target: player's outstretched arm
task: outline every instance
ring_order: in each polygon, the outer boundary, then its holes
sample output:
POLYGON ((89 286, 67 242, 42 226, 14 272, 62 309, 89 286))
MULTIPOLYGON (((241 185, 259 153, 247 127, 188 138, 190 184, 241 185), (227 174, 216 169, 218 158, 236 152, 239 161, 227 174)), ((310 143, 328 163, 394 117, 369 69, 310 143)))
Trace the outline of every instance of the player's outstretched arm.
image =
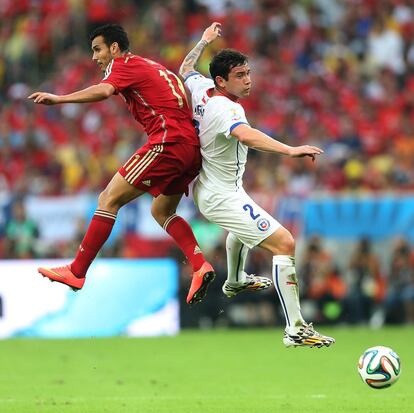
POLYGON ((52 105, 64 103, 77 103, 94 102, 103 100, 108 98, 115 92, 115 88, 111 84, 107 83, 99 83, 99 84, 91 86, 85 89, 78 91, 72 93, 67 95, 55 95, 50 93, 42 92, 36 92, 30 95, 27 99, 32 99, 35 103, 39 104, 52 105))
POLYGON ((241 124, 232 129, 231 135, 247 146, 257 150, 283 154, 293 157, 302 157, 309 156, 314 160, 316 155, 322 154, 323 150, 317 147, 309 145, 294 147, 285 144, 272 138, 264 133, 245 124, 241 124))
POLYGON ((207 28, 204 32, 202 37, 195 47, 192 49, 184 59, 179 71, 179 74, 184 78, 189 73, 195 70, 198 62, 205 48, 217 38, 221 36, 221 23, 215 22, 207 28))

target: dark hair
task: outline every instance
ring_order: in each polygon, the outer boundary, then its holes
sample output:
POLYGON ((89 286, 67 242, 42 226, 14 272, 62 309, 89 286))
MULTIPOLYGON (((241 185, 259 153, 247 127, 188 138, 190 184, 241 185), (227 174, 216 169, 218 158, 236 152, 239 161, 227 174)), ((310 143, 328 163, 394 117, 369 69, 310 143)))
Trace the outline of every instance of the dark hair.
POLYGON ((214 56, 209 66, 210 75, 216 84, 216 76, 220 76, 226 80, 228 80, 228 76, 231 70, 235 67, 245 65, 248 61, 248 57, 240 52, 236 50, 232 49, 223 49, 218 53, 214 56))
POLYGON ((97 36, 102 36, 105 44, 109 47, 115 42, 118 43, 119 49, 120 47, 121 52, 125 52, 129 50, 129 40, 127 34, 124 29, 120 25, 114 24, 108 24, 95 28, 90 35, 90 42, 92 42, 94 38, 99 37, 97 36))

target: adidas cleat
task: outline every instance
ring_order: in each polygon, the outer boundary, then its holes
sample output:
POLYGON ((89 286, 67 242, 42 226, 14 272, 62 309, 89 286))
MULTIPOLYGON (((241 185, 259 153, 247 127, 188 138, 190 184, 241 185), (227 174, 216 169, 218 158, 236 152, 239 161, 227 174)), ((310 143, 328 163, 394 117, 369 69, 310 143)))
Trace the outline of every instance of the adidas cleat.
POLYGON ((263 290, 268 288, 272 285, 272 281, 265 277, 258 276, 246 274, 246 281, 238 283, 229 283, 227 280, 223 285, 222 290, 225 295, 230 298, 244 291, 252 291, 263 290))
POLYGON ((283 342, 286 347, 315 347, 319 348, 324 347, 328 347, 332 344, 335 343, 335 339, 331 337, 322 335, 315 330, 314 329, 312 323, 303 323, 299 330, 294 334, 289 334, 286 330, 284 335, 283 342))

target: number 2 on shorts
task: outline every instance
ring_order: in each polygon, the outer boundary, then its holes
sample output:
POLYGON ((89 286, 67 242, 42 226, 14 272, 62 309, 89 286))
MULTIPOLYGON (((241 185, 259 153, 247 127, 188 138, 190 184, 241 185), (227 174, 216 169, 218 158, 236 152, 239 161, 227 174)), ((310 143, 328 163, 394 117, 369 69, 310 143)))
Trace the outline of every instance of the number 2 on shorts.
POLYGON ((245 211, 249 211, 250 217, 254 220, 256 220, 259 216, 260 218, 260 214, 254 214, 253 207, 249 204, 245 204, 243 207, 243 208, 245 211))

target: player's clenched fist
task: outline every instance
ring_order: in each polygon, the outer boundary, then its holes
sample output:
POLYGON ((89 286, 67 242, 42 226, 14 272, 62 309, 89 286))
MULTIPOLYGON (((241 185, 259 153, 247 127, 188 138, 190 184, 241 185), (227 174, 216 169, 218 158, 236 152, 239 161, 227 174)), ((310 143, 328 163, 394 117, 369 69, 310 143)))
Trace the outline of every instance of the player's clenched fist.
POLYGON ((35 92, 28 97, 28 99, 32 99, 35 103, 39 104, 52 105, 59 103, 59 96, 50 93, 42 92, 35 92))
POLYGON ((213 42, 215 39, 221 36, 221 24, 217 22, 215 22, 209 26, 204 32, 201 40, 203 40, 209 43, 213 42))

